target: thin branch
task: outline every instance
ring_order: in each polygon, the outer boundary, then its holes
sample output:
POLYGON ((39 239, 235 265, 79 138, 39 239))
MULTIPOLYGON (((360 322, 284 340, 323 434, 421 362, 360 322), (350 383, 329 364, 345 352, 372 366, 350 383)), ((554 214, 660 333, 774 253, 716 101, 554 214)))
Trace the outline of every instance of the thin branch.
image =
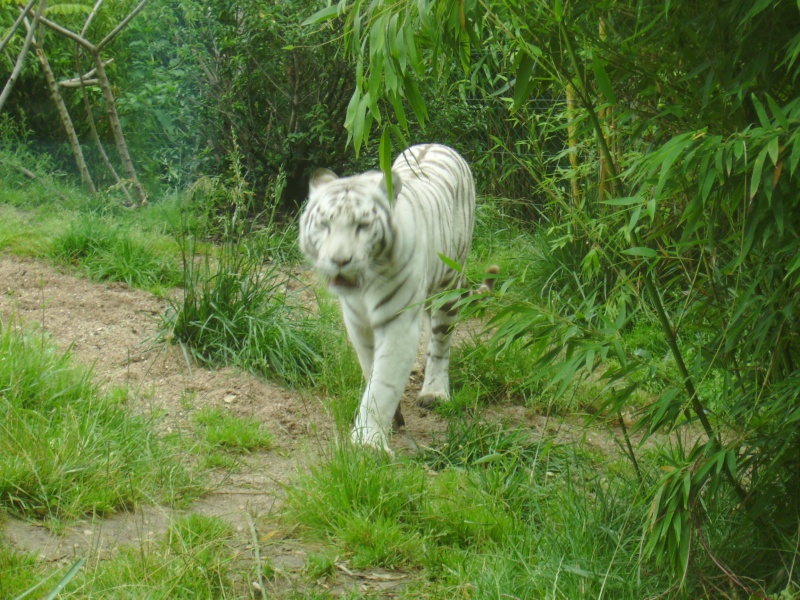
MULTIPOLYGON (((96 72, 96 68, 92 68, 91 70, 81 75, 80 70, 78 72, 79 76, 71 79, 59 81, 59 85, 70 88, 75 87, 81 87, 81 82, 85 85, 95 85, 100 80, 93 78, 96 72)), ((115 60, 112 58, 102 62, 106 67, 115 60)))
MULTIPOLYGON (((85 188, 89 193, 94 194, 96 190, 87 166, 73 123, 66 105, 61 95, 53 72, 40 41, 33 40, 33 45, 43 70, 51 96, 68 139, 85 188)), ((35 24, 30 27, 30 31, 34 30, 35 24)), ((26 26, 29 26, 26 19, 26 26)))
POLYGON ((85 37, 88 29, 94 17, 97 13, 104 0, 97 0, 82 29, 80 36, 85 37))
POLYGON ((110 42, 121 30, 125 28, 130 21, 143 9, 149 0, 142 0, 133 11, 121 21, 119 25, 110 33, 97 45, 97 49, 100 50, 110 42))
POLYGON ((88 79, 80 81, 75 79, 58 82, 60 86, 66 88, 80 88, 88 86, 99 86, 99 79, 88 79))
POLYGON ((7 44, 21 24, 23 20, 28 14, 32 8, 36 0, 30 0, 26 6, 22 9, 20 15, 11 27, 7 34, 0 43, 0 53, 4 50, 7 44))
POLYGON ((49 28, 75 41, 88 50, 93 53, 95 50, 95 46, 83 37, 78 34, 55 23, 44 17, 41 17, 40 21, 49 28))
POLYGON ((33 24, 28 31, 21 51, 18 57, 12 73, 7 82, 0 96, 0 111, 11 92, 23 66, 25 57, 29 50, 33 37, 34 31, 38 22, 42 19, 41 15, 46 4, 46 0, 41 0, 34 17, 33 24))

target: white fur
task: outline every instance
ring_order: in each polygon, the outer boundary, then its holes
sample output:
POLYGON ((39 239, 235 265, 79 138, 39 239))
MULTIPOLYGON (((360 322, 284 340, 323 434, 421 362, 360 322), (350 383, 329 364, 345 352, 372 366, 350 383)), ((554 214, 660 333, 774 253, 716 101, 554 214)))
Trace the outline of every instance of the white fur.
MULTIPOLYGON (((300 220, 300 244, 305 255, 340 298, 348 334, 358 354, 366 385, 352 431, 353 440, 388 450, 388 434, 416 356, 421 331, 425 300, 431 295, 459 285, 460 277, 440 260, 439 253, 464 264, 471 239, 474 220, 475 192, 471 173, 465 161, 454 150, 437 144, 411 147, 394 162, 392 173, 393 199, 390 203, 383 174, 372 172, 341 179, 328 171, 317 172, 311 181, 309 199, 300 220)), ((450 340, 455 314, 444 310, 431 314, 431 333, 424 383, 418 399, 427 405, 448 397, 450 340)))

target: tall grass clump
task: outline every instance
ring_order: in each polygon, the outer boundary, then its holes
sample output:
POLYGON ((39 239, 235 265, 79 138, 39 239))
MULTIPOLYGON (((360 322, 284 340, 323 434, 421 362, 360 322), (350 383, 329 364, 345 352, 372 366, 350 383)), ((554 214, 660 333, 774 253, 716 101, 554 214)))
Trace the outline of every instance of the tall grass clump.
POLYGON ((52 241, 52 256, 61 262, 82 267, 91 278, 100 281, 120 281, 132 286, 152 290, 160 290, 177 285, 180 281, 180 272, 171 256, 155 250, 149 241, 135 234, 132 227, 127 227, 96 215, 88 215, 71 222, 68 228, 52 241))
POLYGON ((169 307, 162 320, 165 339, 180 345, 194 359, 206 364, 232 364, 255 373, 290 383, 307 381, 319 368, 319 348, 322 341, 310 313, 290 290, 292 281, 274 258, 282 253, 284 241, 276 232, 273 213, 259 231, 253 231, 253 222, 262 218, 249 216, 250 193, 235 174, 228 188, 218 181, 213 183, 217 204, 220 196, 228 199, 229 206, 213 219, 213 229, 190 223, 185 214, 175 228, 183 266, 181 298, 169 300, 169 307), (219 243, 203 243, 200 238, 204 231, 207 238, 219 243))
POLYGON ((21 330, 13 321, 0 325, 0 509, 8 513, 28 518, 44 519, 54 523, 76 519, 87 514, 109 514, 140 502, 158 501, 179 502, 200 490, 177 457, 176 451, 155 434, 151 423, 144 418, 131 416, 125 409, 126 392, 123 388, 103 392, 93 380, 90 371, 72 365, 69 354, 57 351, 42 335, 21 330))

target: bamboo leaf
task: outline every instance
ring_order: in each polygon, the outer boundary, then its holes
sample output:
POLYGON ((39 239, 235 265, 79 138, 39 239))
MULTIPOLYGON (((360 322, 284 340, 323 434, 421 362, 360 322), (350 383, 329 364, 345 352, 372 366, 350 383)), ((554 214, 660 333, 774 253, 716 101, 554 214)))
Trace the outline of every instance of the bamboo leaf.
POLYGON ((649 258, 653 258, 657 257, 656 251, 651 248, 645 247, 633 247, 628 249, 623 250, 622 253, 627 255, 634 256, 649 258))
POLYGON ((595 53, 593 59, 592 68, 599 88, 602 94, 605 98, 607 102, 613 105, 617 105, 617 98, 614 92, 612 84, 605 67, 605 65, 601 58, 595 53))
POLYGON ((304 26, 317 24, 331 20, 338 15, 338 5, 334 5, 323 8, 302 21, 301 25, 304 26))
POLYGON ((416 83, 411 77, 405 77, 405 91, 412 109, 420 125, 424 125, 427 118, 427 109, 424 101, 420 93, 416 83))
POLYGON ((786 114, 783 110, 772 97, 771 95, 767 94, 766 97, 771 111, 773 115, 780 125, 781 128, 788 131, 790 127, 790 123, 786 114))
POLYGON ((779 152, 779 137, 776 135, 769 141, 766 147, 773 164, 777 166, 778 162, 779 152))
POLYGON ((532 77, 532 72, 534 65, 534 60, 527 52, 523 52, 519 67, 517 71, 512 109, 512 113, 519 109, 527 100, 534 88, 534 81, 532 77))
POLYGON ((752 200, 755 196, 761 183, 762 173, 768 150, 765 146, 758 155, 754 163, 750 183, 749 198, 752 200))
POLYGON ((616 198, 602 201, 602 204, 613 206, 629 206, 635 204, 639 204, 643 202, 643 198, 640 196, 632 196, 628 197, 616 198))
POLYGON ((758 99, 755 94, 751 94, 751 100, 755 109, 760 123, 762 127, 766 129, 770 128, 770 121, 763 105, 758 99))
POLYGON ((408 124, 404 108, 402 103, 402 99, 398 95, 394 94, 390 94, 389 99, 395 111, 395 115, 400 126, 404 131, 409 132, 408 124))

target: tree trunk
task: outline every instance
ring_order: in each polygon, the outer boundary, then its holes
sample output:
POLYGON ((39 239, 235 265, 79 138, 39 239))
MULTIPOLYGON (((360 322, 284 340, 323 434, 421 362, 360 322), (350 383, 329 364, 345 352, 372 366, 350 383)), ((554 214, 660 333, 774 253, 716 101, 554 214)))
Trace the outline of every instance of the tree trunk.
POLYGON ((45 74, 47 83, 51 93, 51 96, 57 108, 60 119, 69 140, 81 177, 84 188, 90 193, 95 194, 96 190, 87 167, 78 138, 66 106, 60 93, 58 86, 51 68, 43 49, 40 45, 35 44, 34 47, 45 74))
MULTIPOLYGON (((76 68, 84 106, 93 139, 107 168, 112 175, 118 187, 122 189, 130 204, 134 203, 125 184, 121 180, 103 147, 102 143, 99 137, 85 87, 86 83, 82 70, 80 62, 79 50, 80 46, 76 43, 75 58, 76 68)), ((104 0, 98 0, 97 6, 104 0)))
POLYGON ((102 91, 106 104, 106 108, 120 159, 127 178, 132 181, 134 194, 140 205, 146 203, 146 196, 142 187, 137 178, 135 169, 130 156, 118 116, 115 100, 104 67, 99 51, 93 49, 92 53, 95 63, 97 79, 102 91))

